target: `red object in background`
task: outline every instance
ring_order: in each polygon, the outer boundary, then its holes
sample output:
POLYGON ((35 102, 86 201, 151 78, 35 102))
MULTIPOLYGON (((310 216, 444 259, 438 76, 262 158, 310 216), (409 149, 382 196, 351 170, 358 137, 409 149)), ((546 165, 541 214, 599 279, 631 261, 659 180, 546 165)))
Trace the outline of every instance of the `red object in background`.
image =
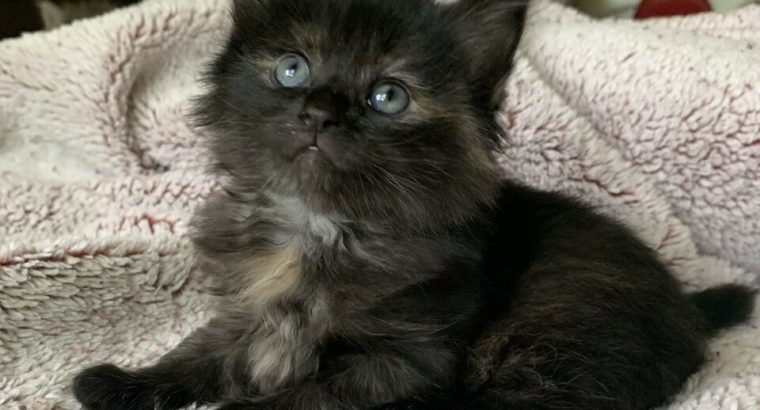
POLYGON ((642 0, 634 18, 637 19, 642 19, 654 17, 661 17, 682 15, 693 14, 703 12, 707 12, 712 10, 711 6, 707 0, 642 0))

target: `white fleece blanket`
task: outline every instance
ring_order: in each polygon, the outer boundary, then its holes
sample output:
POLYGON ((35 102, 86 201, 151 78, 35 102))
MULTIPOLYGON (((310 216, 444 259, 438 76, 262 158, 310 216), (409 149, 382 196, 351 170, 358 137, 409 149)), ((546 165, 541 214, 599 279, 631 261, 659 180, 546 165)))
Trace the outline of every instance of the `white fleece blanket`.
MULTIPOLYGON (((197 132, 186 120, 190 97, 199 93, 199 71, 217 49, 228 25, 226 0, 154 0, 58 30, 0 42, 0 409, 76 409, 68 388, 73 372, 97 361, 109 361, 129 367, 150 364, 208 318, 206 295, 194 271, 195 259, 184 234, 191 211, 213 187, 213 180, 204 172, 205 160, 197 132)), ((726 15, 711 14, 651 21, 593 21, 563 6, 539 1, 534 8, 501 116, 511 136, 500 157, 507 174, 537 186, 578 194, 634 227, 691 289, 724 282, 756 283, 760 265, 760 6, 755 5, 726 15)), ((672 409, 760 409, 760 332, 755 321, 723 334, 711 344, 711 363, 688 382, 672 409)))

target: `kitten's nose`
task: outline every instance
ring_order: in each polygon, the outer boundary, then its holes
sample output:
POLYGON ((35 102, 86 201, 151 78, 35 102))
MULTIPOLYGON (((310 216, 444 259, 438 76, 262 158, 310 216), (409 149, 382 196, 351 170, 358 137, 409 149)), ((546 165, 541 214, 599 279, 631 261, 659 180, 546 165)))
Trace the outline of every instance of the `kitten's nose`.
POLYGON ((348 101, 346 97, 328 88, 320 88, 307 95, 302 112, 298 115, 303 124, 319 133, 332 126, 338 126, 347 107, 348 101))
POLYGON ((304 107, 304 109, 299 116, 304 125, 306 125, 309 129, 313 129, 317 132, 322 132, 324 129, 337 124, 335 117, 332 112, 316 107, 304 107))

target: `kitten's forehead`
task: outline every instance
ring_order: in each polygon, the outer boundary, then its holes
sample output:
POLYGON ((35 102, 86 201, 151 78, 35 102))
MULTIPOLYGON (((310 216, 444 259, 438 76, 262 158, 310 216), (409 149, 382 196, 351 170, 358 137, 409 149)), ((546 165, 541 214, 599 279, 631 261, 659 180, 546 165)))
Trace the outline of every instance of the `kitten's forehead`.
POLYGON ((350 58, 353 64, 362 65, 398 63, 400 58, 408 61, 423 53, 428 61, 437 57, 430 51, 451 42, 441 15, 432 1, 426 0, 269 0, 264 8, 264 17, 249 23, 264 25, 271 43, 279 48, 312 53, 317 57, 328 61, 331 57, 350 58))

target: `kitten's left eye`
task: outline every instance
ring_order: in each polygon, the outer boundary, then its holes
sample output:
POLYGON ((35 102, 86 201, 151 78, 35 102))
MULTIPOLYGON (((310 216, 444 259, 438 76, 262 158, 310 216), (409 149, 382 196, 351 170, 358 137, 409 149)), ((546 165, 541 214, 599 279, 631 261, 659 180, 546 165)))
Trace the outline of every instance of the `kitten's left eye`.
POLYGON ((309 86, 310 76, 310 70, 308 64, 304 58, 295 54, 287 54, 282 57, 275 68, 275 76, 279 84, 287 88, 300 88, 309 86))
POLYGON ((394 82, 388 81, 384 81, 375 85, 372 90, 369 99, 368 104, 373 108, 381 113, 390 115, 399 113, 406 109, 410 101, 409 93, 400 85, 394 82))

